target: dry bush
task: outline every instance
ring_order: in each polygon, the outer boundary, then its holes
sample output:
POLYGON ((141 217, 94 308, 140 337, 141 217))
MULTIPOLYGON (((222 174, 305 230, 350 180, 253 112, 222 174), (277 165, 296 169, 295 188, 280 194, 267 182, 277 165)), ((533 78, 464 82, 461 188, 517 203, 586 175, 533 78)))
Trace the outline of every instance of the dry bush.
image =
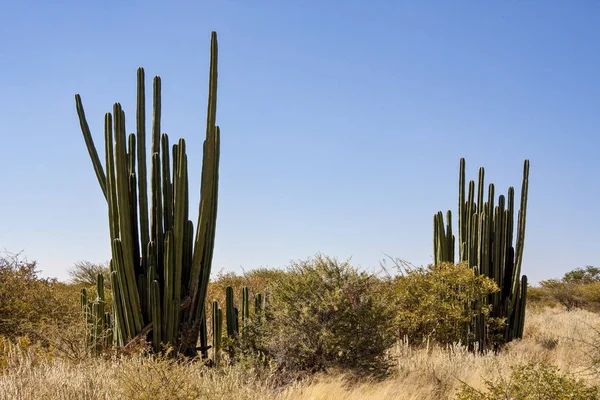
POLYGON ((562 305, 568 310, 580 308, 596 312, 600 312, 600 269, 588 265, 586 268, 578 268, 567 273, 560 279, 551 279, 540 282, 540 287, 528 292, 528 297, 534 305, 549 306, 553 303, 562 305))
POLYGON ((559 307, 560 305, 550 291, 543 287, 528 287, 527 292, 527 306, 531 308, 541 309, 559 307))
POLYGON ((81 317, 79 306, 79 293, 76 287, 51 279, 40 278, 35 262, 30 262, 19 255, 7 254, 0 258, 0 336, 10 339, 27 336, 34 341, 41 341, 49 345, 46 328, 53 325, 69 325, 78 321, 81 317))

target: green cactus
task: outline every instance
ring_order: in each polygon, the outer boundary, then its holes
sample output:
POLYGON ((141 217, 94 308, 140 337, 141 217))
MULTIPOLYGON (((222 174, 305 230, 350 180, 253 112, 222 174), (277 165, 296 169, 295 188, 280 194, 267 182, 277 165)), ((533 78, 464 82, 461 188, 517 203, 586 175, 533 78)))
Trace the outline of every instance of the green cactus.
MULTIPOLYGON (((524 245, 529 177, 529 160, 525 160, 524 164, 520 206, 518 213, 515 244, 513 247, 515 209, 514 202, 514 187, 509 188, 507 197, 499 196, 498 205, 494 206, 494 184, 488 186, 488 199, 484 202, 484 169, 480 167, 477 188, 477 198, 475 199, 475 182, 470 180, 466 194, 465 159, 460 159, 459 186, 458 228, 459 236, 459 261, 465 261, 479 274, 483 274, 496 282, 500 290, 482 301, 492 305, 491 317, 506 318, 507 326, 503 335, 506 342, 522 337, 525 314, 525 307, 527 284, 527 276, 520 277, 524 245)), ((447 228, 444 229, 443 215, 439 211, 434 217, 434 259, 436 264, 447 261, 454 262, 454 239, 451 226, 451 214, 448 210, 447 219, 447 228)), ((484 350, 486 346, 485 340, 486 336, 484 318, 480 317, 471 325, 471 330, 480 349, 484 350)))
POLYGON ((237 309, 234 305, 234 295, 232 287, 226 287, 226 319, 227 333, 228 337, 233 337, 237 335, 238 331, 238 314, 237 309))
POLYGON ((203 312, 201 321, 200 330, 200 347, 201 355, 202 359, 207 359, 208 357, 208 349, 209 349, 207 337, 207 327, 206 312, 203 312))
POLYGON ((247 324, 249 323, 250 317, 249 295, 249 291, 247 287, 243 287, 242 290, 242 333, 246 328, 247 324))
POLYGON ((168 136, 161 133, 161 80, 156 76, 153 81, 153 101, 150 155, 146 151, 146 126, 145 73, 141 67, 137 73, 136 133, 126 134, 125 114, 119 103, 115 103, 112 112, 105 115, 105 164, 100 162, 85 115, 80 95, 74 95, 82 133, 100 186, 107 201, 110 239, 112 254, 110 266, 113 291, 113 337, 116 345, 123 346, 142 333, 149 332, 147 337, 157 352, 168 343, 184 354, 195 355, 200 334, 212 261, 217 211, 220 131, 216 124, 217 80, 217 66, 218 50, 216 33, 212 32, 211 39, 208 109, 206 132, 203 149, 199 213, 196 233, 189 215, 188 167, 185 141, 181 138, 170 150, 168 136), (148 187, 147 155, 150 159, 150 187, 148 187))
POLYGON ((105 342, 107 347, 108 347, 112 345, 114 340, 114 333, 111 314, 109 312, 105 312, 104 317, 105 340, 105 342))
POLYGON ((255 316, 259 319, 262 312, 263 303, 262 294, 258 293, 255 297, 255 316))
POLYGON ((213 335, 212 339, 213 355, 213 362, 215 365, 219 365, 221 347, 222 333, 222 309, 220 309, 216 300, 212 304, 212 327, 213 335))
POLYGON ((451 211, 447 210, 447 225, 444 229, 444 220, 442 212, 438 212, 434 217, 434 255, 435 265, 444 262, 453 262, 454 260, 455 237, 452 233, 451 215, 451 211))
POLYGON ((113 340, 113 332, 112 321, 109 313, 105 312, 104 278, 102 274, 97 274, 97 298, 93 301, 89 299, 85 288, 81 288, 80 303, 86 324, 86 330, 85 334, 87 347, 93 352, 97 354, 105 347, 111 347, 113 340))

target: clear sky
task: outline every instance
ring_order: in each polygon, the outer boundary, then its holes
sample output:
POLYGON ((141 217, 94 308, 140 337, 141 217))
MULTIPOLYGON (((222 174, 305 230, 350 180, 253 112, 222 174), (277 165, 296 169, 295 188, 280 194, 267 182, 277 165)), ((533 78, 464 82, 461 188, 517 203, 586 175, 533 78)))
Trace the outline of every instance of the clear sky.
POLYGON ((218 121, 222 131, 221 177, 214 270, 242 271, 261 266, 274 267, 321 252, 352 261, 367 270, 375 270, 386 253, 420 265, 432 262, 432 215, 439 210, 456 209, 459 157, 466 157, 468 176, 473 178, 482 164, 500 193, 515 185, 519 196, 523 159, 531 159, 530 193, 523 269, 533 282, 559 276, 573 268, 600 264, 600 4, 594 0, 360 1, 262 0, 168 1, 0 1, 0 169, 3 189, 0 198, 0 247, 38 261, 44 275, 67 279, 67 269, 79 260, 104 261, 110 258, 106 206, 80 132, 72 95, 80 93, 102 159, 103 114, 118 100, 129 117, 128 131, 134 131, 136 67, 145 66, 148 89, 154 74, 163 78, 163 129, 173 140, 183 136, 188 142, 192 210, 197 210, 202 142, 205 126, 210 30, 218 31, 220 47, 218 121))

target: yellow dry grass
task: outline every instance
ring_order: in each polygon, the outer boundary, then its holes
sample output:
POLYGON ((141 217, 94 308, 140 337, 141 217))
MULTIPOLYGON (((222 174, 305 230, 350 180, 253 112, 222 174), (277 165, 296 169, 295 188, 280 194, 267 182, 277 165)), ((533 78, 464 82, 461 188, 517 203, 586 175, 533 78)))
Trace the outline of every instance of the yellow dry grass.
POLYGON ((318 376, 310 381, 297 383, 283 389, 275 389, 270 377, 257 377, 251 372, 233 368, 216 371, 195 365, 156 361, 136 357, 116 362, 88 359, 76 362, 56 358, 48 360, 25 355, 14 349, 7 356, 8 361, 0 378, 0 399, 198 399, 335 400, 385 400, 400 399, 404 400, 451 399, 462 381, 478 389, 485 388, 485 380, 497 375, 508 376, 511 366, 533 361, 554 364, 594 385, 600 384, 598 371, 594 369, 596 353, 595 348, 588 343, 600 342, 600 335, 592 327, 600 327, 600 315, 580 310, 568 312, 556 309, 529 310, 524 339, 510 344, 499 354, 475 355, 460 346, 445 348, 435 347, 415 349, 400 344, 392 351, 396 360, 393 374, 384 381, 356 381, 335 373, 318 376))

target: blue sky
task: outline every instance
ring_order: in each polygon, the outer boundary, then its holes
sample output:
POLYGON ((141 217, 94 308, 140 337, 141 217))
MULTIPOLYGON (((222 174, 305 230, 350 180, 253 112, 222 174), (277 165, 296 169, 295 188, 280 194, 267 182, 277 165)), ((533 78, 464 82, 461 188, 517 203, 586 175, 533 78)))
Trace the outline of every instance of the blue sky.
POLYGON ((278 267, 322 251, 374 271, 386 254, 423 265, 432 261, 432 216, 437 210, 456 209, 459 158, 466 157, 468 177, 476 177, 478 166, 485 165, 487 178, 503 193, 513 184, 519 194, 523 159, 531 159, 530 194, 523 270, 534 282, 600 261, 600 1, 396 1, 224 0, 209 2, 25 1, 0 3, 0 169, 2 176, 0 247, 38 261, 42 274, 67 279, 67 269, 78 260, 103 261, 109 258, 106 206, 79 130, 73 95, 80 92, 92 131, 101 151, 103 115, 119 100, 129 116, 128 131, 134 130, 136 67, 145 66, 148 89, 154 74, 163 78, 163 129, 173 140, 183 136, 188 142, 192 209, 197 209, 206 106, 210 30, 217 30, 220 44, 218 123, 222 131, 221 180, 214 269, 241 271, 261 266, 278 267))

